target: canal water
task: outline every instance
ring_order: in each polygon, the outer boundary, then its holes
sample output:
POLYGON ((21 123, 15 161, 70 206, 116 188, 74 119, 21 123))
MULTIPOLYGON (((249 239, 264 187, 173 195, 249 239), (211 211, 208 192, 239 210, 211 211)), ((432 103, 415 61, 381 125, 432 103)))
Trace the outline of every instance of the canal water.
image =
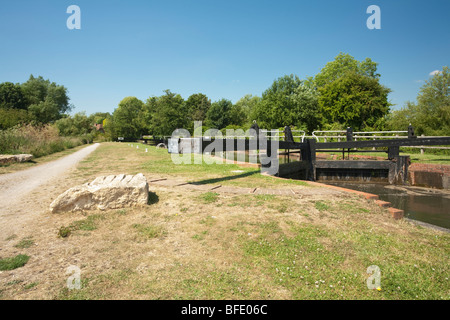
POLYGON ((374 194, 378 195, 380 199, 391 203, 392 207, 404 210, 405 217, 414 220, 423 222, 447 229, 450 229, 450 192, 445 190, 441 190, 426 188, 388 185, 376 183, 335 182, 326 181, 327 184, 374 194))

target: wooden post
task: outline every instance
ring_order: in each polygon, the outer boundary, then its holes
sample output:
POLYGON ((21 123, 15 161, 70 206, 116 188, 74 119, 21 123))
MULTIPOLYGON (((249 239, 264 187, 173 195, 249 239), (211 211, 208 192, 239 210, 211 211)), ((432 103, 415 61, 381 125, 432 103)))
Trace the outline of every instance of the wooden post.
POLYGON ((408 156, 396 156, 391 160, 393 160, 389 170, 389 183, 392 184, 405 184, 407 183, 408 175, 408 168, 410 164, 410 157, 408 156))
MULTIPOLYGON (((423 156, 424 152, 424 149, 422 148, 421 147, 420 152, 423 156)), ((425 134, 420 135, 423 137, 424 135, 425 134)), ((423 147, 423 146, 422 145, 422 147, 423 147)))
POLYGON ((393 146, 388 148, 388 158, 389 160, 393 160, 395 158, 399 156, 399 146, 393 146))
POLYGON ((316 140, 314 139, 308 139, 306 140, 307 144, 307 147, 304 153, 306 159, 304 160, 308 161, 308 167, 306 176, 308 180, 316 181, 316 167, 315 169, 316 162, 316 140))

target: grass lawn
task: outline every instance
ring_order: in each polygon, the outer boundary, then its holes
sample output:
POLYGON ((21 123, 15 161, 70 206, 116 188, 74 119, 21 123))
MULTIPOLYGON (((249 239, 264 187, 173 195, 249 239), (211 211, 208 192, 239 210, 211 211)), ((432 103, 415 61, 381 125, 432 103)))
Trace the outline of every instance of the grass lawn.
POLYGON ((150 185, 151 205, 115 210, 53 214, 42 213, 42 225, 10 239, 2 248, 2 259, 22 254, 30 257, 26 265, 0 274, 0 298, 8 299, 224 299, 450 299, 449 270, 450 234, 414 225, 402 220, 390 219, 387 210, 370 201, 351 194, 326 193, 321 187, 311 187, 301 181, 286 181, 260 175, 256 169, 240 167, 236 165, 174 164, 166 150, 139 144, 139 149, 126 143, 103 143, 90 156, 80 163, 67 182, 67 187, 92 180, 99 175, 143 173, 149 179, 168 178, 205 184, 219 182, 230 187, 303 188, 305 195, 289 196, 221 193, 150 185), (81 269, 81 290, 69 290, 66 285, 68 275, 64 272, 70 264, 81 269), (381 270, 381 290, 368 289, 367 282, 371 275, 367 271, 373 264, 381 270), (70 231, 59 236, 60 229, 70 231))

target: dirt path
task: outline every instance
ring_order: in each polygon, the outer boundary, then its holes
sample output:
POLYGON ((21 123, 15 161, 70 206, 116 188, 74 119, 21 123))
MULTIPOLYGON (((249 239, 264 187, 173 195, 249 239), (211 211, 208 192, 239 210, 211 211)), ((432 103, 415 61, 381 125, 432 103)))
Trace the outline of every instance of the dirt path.
POLYGON ((14 234, 19 230, 31 219, 39 214, 39 212, 48 206, 49 191, 52 189, 52 182, 63 179, 66 173, 80 161, 97 148, 100 144, 96 143, 63 158, 21 171, 0 175, 0 235, 5 236, 14 234))

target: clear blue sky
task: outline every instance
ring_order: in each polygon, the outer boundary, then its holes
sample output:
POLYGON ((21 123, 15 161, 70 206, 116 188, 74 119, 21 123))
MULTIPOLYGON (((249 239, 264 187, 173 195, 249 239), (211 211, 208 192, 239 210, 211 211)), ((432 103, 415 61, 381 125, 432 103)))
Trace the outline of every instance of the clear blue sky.
POLYGON ((261 95, 275 79, 286 74, 296 74, 302 79, 316 74, 341 51, 361 60, 368 57, 379 63, 380 82, 393 90, 389 98, 396 108, 403 107, 406 100, 414 101, 420 88, 431 72, 450 64, 450 0, 415 1, 411 0, 275 1, 217 0, 150 1, 84 0, 10 1, 0 0, 0 82, 24 83, 31 74, 49 79, 68 88, 74 112, 85 111, 89 114, 99 111, 112 113, 122 98, 133 95, 144 101, 151 96, 160 96, 166 88, 180 94, 186 99, 193 93, 204 92, 213 102, 225 97, 235 102, 246 94, 261 95), (367 7, 373 4, 381 8, 381 30, 370 30, 366 27, 367 7), (81 30, 69 30, 66 25, 68 5, 77 4, 81 10, 81 30))

